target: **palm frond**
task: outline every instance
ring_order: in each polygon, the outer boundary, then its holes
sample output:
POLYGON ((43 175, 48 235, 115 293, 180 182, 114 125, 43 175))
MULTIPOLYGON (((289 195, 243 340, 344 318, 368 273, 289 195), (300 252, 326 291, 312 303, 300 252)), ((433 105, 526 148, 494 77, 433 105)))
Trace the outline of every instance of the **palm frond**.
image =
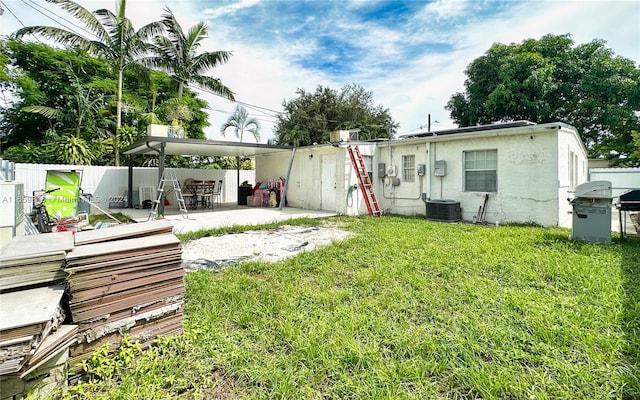
POLYGON ((22 111, 41 115, 49 119, 62 119, 63 113, 59 110, 50 107, 44 106, 27 106, 22 108, 22 111))
POLYGON ((235 101, 234 93, 218 79, 207 76, 195 76, 190 79, 199 86, 203 88, 207 89, 231 101, 235 101))

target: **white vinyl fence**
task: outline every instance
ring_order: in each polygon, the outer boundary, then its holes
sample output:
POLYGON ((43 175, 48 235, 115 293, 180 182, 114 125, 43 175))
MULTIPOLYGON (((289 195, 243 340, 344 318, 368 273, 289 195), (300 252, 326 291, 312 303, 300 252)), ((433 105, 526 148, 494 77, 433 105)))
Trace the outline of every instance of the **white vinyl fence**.
MULTIPOLYGON (((54 164, 31 164, 17 163, 13 165, 15 171, 13 181, 24 183, 25 207, 25 213, 30 213, 33 192, 44 189, 47 171, 52 170, 77 171, 81 172, 81 191, 86 195, 90 195, 91 201, 103 209, 108 209, 110 204, 115 208, 116 204, 124 201, 128 191, 128 167, 96 166, 85 166, 54 164)), ((188 177, 197 180, 223 180, 223 187, 221 195, 221 202, 237 202, 237 194, 238 178, 236 170, 195 169, 185 169, 175 168, 174 170, 181 186, 188 177)), ((155 193, 159 178, 158 168, 150 168, 135 167, 133 171, 133 201, 139 203, 144 199, 140 198, 141 187, 144 193, 155 193)), ((255 181, 255 170, 240 170, 240 183, 247 181, 253 185, 255 181)), ((172 192, 168 197, 170 207, 176 205, 175 196, 172 192)))
POLYGON ((614 198, 619 196, 620 194, 632 189, 640 189, 640 168, 591 168, 589 171, 590 181, 598 181, 602 180, 611 182, 612 186, 612 194, 614 198))

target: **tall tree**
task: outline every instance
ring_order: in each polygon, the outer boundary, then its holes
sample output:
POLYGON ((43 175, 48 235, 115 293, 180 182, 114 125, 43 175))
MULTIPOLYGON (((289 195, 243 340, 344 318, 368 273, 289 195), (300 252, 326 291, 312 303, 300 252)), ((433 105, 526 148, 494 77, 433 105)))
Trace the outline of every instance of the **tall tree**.
POLYGON ((233 113, 221 127, 220 131, 223 137, 228 128, 233 128, 236 136, 240 139, 241 143, 243 140, 244 131, 250 132, 258 143, 260 139, 259 128, 260 130, 260 125, 257 119, 250 117, 246 109, 242 105, 237 105, 233 113))
POLYGON ((373 93, 355 84, 348 84, 339 91, 318 85, 314 94, 301 89, 296 90, 298 97, 292 100, 283 102, 284 113, 279 116, 275 129, 277 143, 297 146, 310 145, 314 143, 324 143, 329 140, 331 131, 346 129, 360 129, 360 139, 388 138, 393 136, 399 124, 392 119, 389 110, 380 105, 373 105, 373 93))
POLYGON ((495 122, 524 119, 539 123, 559 121, 568 123, 576 127, 591 157, 603 157, 614 158, 614 162, 626 164, 633 148, 631 132, 640 130, 640 70, 632 60, 617 56, 600 39, 574 47, 573 41, 569 35, 547 35, 538 40, 530 39, 518 44, 495 44, 482 56, 474 60, 466 69, 465 92, 453 94, 446 107, 450 112, 451 118, 461 126, 470 126, 495 122))
POLYGON ((186 34, 170 9, 165 8, 166 13, 162 15, 162 22, 168 36, 156 36, 153 41, 154 45, 152 49, 154 55, 143 60, 145 65, 163 70, 171 74, 178 83, 178 99, 182 98, 184 87, 191 83, 208 90, 230 100, 234 100, 234 93, 222 83, 220 79, 204 75, 208 71, 227 62, 231 55, 229 51, 220 51, 197 53, 203 41, 208 35, 207 25, 201 22, 191 27, 186 34))
POLYGON ((76 33, 58 27, 40 26, 25 27, 16 32, 14 36, 21 37, 28 34, 39 34, 58 43, 82 48, 92 54, 104 57, 112 62, 117 73, 117 95, 116 130, 114 138, 115 165, 119 166, 119 156, 118 135, 122 122, 122 108, 123 74, 125 68, 146 52, 147 48, 146 40, 162 32, 162 25, 158 22, 149 23, 136 32, 125 13, 126 5, 126 0, 119 0, 115 14, 105 8, 90 12, 76 2, 69 0, 46 0, 58 5, 84 23, 89 30, 94 34, 96 38, 87 38, 76 33))

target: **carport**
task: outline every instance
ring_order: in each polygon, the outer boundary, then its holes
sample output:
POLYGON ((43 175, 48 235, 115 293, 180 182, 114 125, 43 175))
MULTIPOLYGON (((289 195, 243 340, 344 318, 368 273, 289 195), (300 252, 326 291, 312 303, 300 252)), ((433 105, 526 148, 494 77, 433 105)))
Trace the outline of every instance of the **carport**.
MULTIPOLYGON (((124 149, 123 153, 129 155, 156 155, 158 159, 158 183, 162 178, 165 166, 165 156, 170 155, 193 156, 225 156, 250 158, 260 155, 283 152, 291 152, 291 158, 282 196, 286 196, 287 186, 293 159, 295 155, 295 148, 290 146, 282 146, 254 143, 246 143, 222 141, 156 136, 147 136, 124 149)), ((133 207, 132 201, 133 183, 133 159, 129 156, 128 169, 128 185, 127 208, 133 207)), ((161 201, 158 208, 159 213, 164 213, 164 205, 161 201)), ((238 179, 237 186, 240 187, 239 176, 239 162, 238 164, 238 179)), ((280 204, 280 209, 285 202, 284 197, 280 204)))

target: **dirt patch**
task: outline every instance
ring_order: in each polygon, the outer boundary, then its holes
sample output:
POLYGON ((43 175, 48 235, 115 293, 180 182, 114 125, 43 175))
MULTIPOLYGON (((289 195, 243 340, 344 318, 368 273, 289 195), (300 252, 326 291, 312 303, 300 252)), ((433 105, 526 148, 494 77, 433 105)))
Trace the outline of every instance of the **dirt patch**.
POLYGON ((206 269, 216 271, 227 266, 249 261, 255 261, 276 262, 294 256, 303 251, 309 251, 349 237, 351 233, 335 227, 302 227, 286 225, 274 229, 250 231, 236 234, 229 234, 198 239, 189 242, 183 246, 182 255, 184 266, 187 272, 197 270, 206 269))

